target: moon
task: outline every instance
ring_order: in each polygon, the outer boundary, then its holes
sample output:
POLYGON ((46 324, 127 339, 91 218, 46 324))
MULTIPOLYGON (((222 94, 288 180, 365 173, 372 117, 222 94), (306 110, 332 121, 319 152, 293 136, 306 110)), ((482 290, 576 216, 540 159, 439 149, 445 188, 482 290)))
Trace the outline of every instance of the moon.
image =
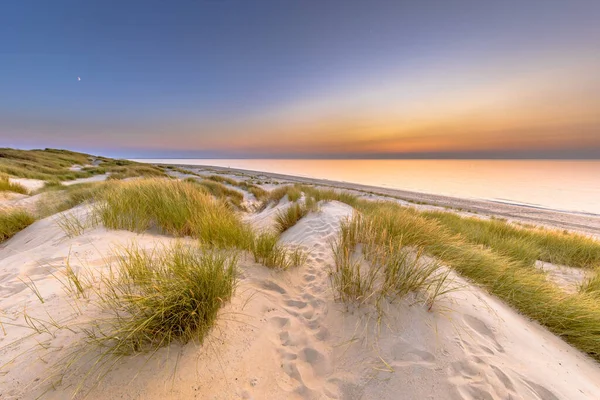
POLYGON ((81 81, 81 78, 79 77, 76 78, 78 79, 76 80, 81 81))

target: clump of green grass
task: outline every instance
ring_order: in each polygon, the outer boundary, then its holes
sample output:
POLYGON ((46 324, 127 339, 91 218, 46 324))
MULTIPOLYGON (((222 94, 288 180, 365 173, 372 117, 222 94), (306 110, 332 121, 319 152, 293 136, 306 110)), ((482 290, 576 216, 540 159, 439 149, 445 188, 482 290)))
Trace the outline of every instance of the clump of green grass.
POLYGON ((275 229, 280 233, 282 233, 288 229, 293 226, 302 218, 307 215, 310 210, 304 203, 295 202, 284 210, 279 211, 275 217, 275 229))
POLYGON ((242 208, 242 204, 244 197, 242 193, 234 189, 232 189, 218 182, 209 180, 203 180, 199 182, 192 178, 192 181, 196 182, 207 190, 211 194, 216 197, 222 199, 227 199, 230 203, 232 205, 240 209, 242 208))
POLYGON ((217 175, 211 175, 206 178, 206 179, 214 181, 220 183, 225 183, 231 185, 236 186, 240 183, 236 180, 225 176, 217 175))
POLYGON ((87 201, 91 201, 102 196, 102 192, 109 186, 109 182, 90 182, 88 183, 81 183, 68 186, 61 185, 57 185, 43 193, 43 197, 37 204, 36 214, 40 217, 50 216, 69 209, 81 204, 87 201))
POLYGON ((349 205, 355 208, 358 204, 358 198, 352 194, 347 191, 342 190, 324 189, 306 185, 298 185, 297 189, 305 193, 306 197, 313 198, 316 202, 325 201, 338 201, 349 205))
POLYGON ((0 243, 10 238, 23 229, 32 224, 35 220, 34 216, 24 210, 18 209, 12 209, 8 210, 0 210, 0 243))
POLYGON ((142 232, 154 227, 165 233, 177 236, 195 236, 205 243, 227 247, 249 248, 252 240, 252 231, 224 201, 213 198, 195 183, 156 178, 123 182, 114 182, 109 185, 100 198, 96 210, 99 219, 108 229, 124 229, 136 232, 142 232))
POLYGON ((302 193, 297 186, 293 185, 289 185, 285 186, 279 187, 269 192, 266 197, 263 201, 263 209, 270 203, 276 203, 280 201, 284 197, 287 195, 289 201, 293 202, 298 200, 301 197, 302 193))
POLYGON ((245 181, 241 181, 237 186, 244 190, 245 190, 254 195, 257 200, 262 201, 265 199, 268 194, 268 192, 260 187, 254 184, 245 181))
POLYGON ((8 175, 2 174, 0 174, 0 191, 8 191, 23 194, 28 194, 28 190, 23 186, 21 184, 15 183, 10 182, 8 175))
POLYGON ((591 276, 584 280, 580 288, 580 293, 588 294, 600 299, 600 268, 596 268, 593 272, 591 276))
POLYGON ((231 297, 235 289, 237 257, 232 254, 191 247, 179 244, 171 247, 158 248, 151 252, 145 251, 136 246, 126 247, 117 253, 116 276, 103 280, 103 289, 100 294, 100 302, 112 314, 112 318, 102 323, 102 330, 96 330, 92 333, 94 342, 106 348, 107 353, 116 355, 129 354, 165 346, 176 340, 185 343, 193 339, 201 341, 215 322, 218 311, 231 297))
POLYGON ((485 220, 469 217, 464 217, 446 212, 424 212, 422 215, 438 222, 451 231, 457 233, 470 242, 486 246, 501 254, 526 265, 532 265, 537 260, 580 268, 586 268, 591 269, 600 266, 600 243, 590 238, 577 234, 560 232, 546 229, 517 226, 500 219, 485 220))
POLYGON ((293 267, 297 267, 306 262, 307 256, 299 247, 288 249, 278 243, 278 235, 270 233, 263 233, 255 236, 251 249, 253 255, 256 262, 260 263, 270 268, 287 269, 293 267))
POLYGON ((535 320, 569 343, 600 361, 600 301, 586 293, 568 294, 548 281, 543 273, 534 268, 528 267, 506 255, 470 242, 433 219, 425 217, 419 213, 391 203, 364 203, 358 204, 369 222, 378 228, 372 232, 380 236, 384 235, 393 242, 422 248, 424 252, 438 259, 464 276, 471 279, 527 316, 535 320))
POLYGON ((438 297, 453 289, 448 281, 448 272, 441 272, 439 264, 421 259, 422 250, 412 251, 404 247, 401 242, 395 242, 384 233, 378 231, 378 227, 360 215, 355 215, 351 220, 342 222, 338 237, 332 244, 335 266, 330 273, 330 281, 337 298, 344 302, 355 302, 361 304, 372 302, 377 306, 382 299, 394 300, 404 297, 411 293, 418 293, 425 296, 427 304, 430 310, 438 297), (359 244, 365 263, 358 255, 359 244))
POLYGON ((104 157, 95 157, 88 154, 80 153, 64 150, 49 149, 39 150, 21 150, 5 148, 0 148, 0 172, 14 176, 33 179, 65 181, 88 177, 109 172, 121 177, 142 176, 166 176, 163 168, 151 165, 125 160, 117 160, 104 157), (79 171, 71 171, 70 167, 74 165, 87 165, 93 160, 99 161, 101 165, 84 167, 79 171))

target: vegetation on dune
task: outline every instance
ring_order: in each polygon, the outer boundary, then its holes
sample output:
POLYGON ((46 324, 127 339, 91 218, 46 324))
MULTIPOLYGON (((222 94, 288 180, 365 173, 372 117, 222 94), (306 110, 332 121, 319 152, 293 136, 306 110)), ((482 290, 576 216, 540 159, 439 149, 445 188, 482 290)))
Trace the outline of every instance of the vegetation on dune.
POLYGON ((514 260, 531 266, 537 260, 580 268, 594 268, 600 266, 600 243, 584 236, 571 233, 561 232, 538 228, 528 228, 520 227, 498 219, 485 220, 476 218, 466 218, 451 213, 438 211, 421 213, 427 218, 435 220, 452 232, 457 233, 470 242, 483 245, 493 249, 497 252, 514 260))
POLYGON ((271 268, 286 269, 299 266, 306 261, 307 254, 298 247, 291 249, 285 247, 278 243, 279 236, 271 233, 262 233, 254 237, 253 243, 251 249, 255 261, 271 268))
POLYGON ((230 188, 218 182, 211 180, 204 179, 200 181, 194 178, 187 178, 186 181, 198 184, 208 192, 217 198, 226 200, 232 205, 240 209, 242 208, 242 203, 244 199, 244 195, 239 191, 230 188))
POLYGON ((425 296, 425 301, 430 309, 437 298, 452 289, 448 281, 448 272, 441 272, 440 267, 436 262, 424 260, 421 256, 421 250, 413 251, 403 246, 402 242, 389 237, 385 232, 378 231, 379 227, 371 220, 356 214, 351 220, 342 223, 338 237, 332 244, 335 266, 330 272, 330 281, 336 297, 343 302, 355 302, 361 304, 372 302, 377 304, 384 298, 390 300, 402 298, 411 293, 418 293, 425 296), (357 253, 360 244, 362 259, 357 253))
POLYGON ((87 201, 92 201, 101 196, 101 193, 108 187, 108 183, 104 182, 92 182, 88 183, 81 183, 67 186, 59 185, 54 185, 45 192, 42 199, 37 204, 36 214, 42 218, 70 209, 87 201))
POLYGON ((280 233, 282 233, 293 226, 302 218, 308 214, 308 212, 315 208, 315 203, 311 201, 309 205, 305 202, 295 202, 288 207, 284 210, 279 211, 275 217, 275 229, 280 233))
POLYGON ((101 330, 95 330, 93 338, 113 354, 129 354, 167 345, 176 339, 184 343, 193 339, 202 340, 214 322, 218 311, 231 297, 235 288, 237 258, 234 254, 212 251, 178 244, 170 247, 158 248, 150 253, 136 246, 126 247, 117 252, 116 275, 103 280, 103 290, 99 291, 100 301, 112 315, 111 319, 102 322, 101 330))
POLYGON ((236 186, 240 183, 237 180, 227 177, 219 175, 211 175, 206 177, 206 179, 214 181, 219 183, 223 183, 235 186, 236 186))
POLYGON ((33 223, 36 219, 29 213, 20 209, 11 209, 7 210, 0 210, 0 242, 4 241, 15 235, 15 234, 33 223))
POLYGON ((359 208, 363 211, 365 219, 376 228, 373 232, 393 242, 422 248, 425 253, 435 257, 461 274, 477 283, 527 316, 537 321, 574 346, 600 361, 600 301, 586 293, 567 294, 546 279, 545 274, 491 248, 484 248, 455 233, 440 223, 412 210, 390 203, 377 203, 361 202, 359 208))
POLYGON ((96 157, 91 155, 64 150, 49 149, 39 150, 21 150, 5 148, 0 148, 0 173, 4 173, 12 176, 49 181, 65 181, 89 177, 100 174, 113 173, 119 178, 134 176, 165 176, 164 168, 125 160, 117 160, 104 157, 96 157), (78 172, 69 169, 75 165, 83 167, 78 172), (90 166, 92 161, 99 165, 90 166))
POLYGON ((23 186, 17 183, 11 183, 9 178, 8 175, 4 174, 0 174, 0 191, 8 191, 23 194, 28 194, 28 190, 23 186))
POLYGON ((580 292, 588 294, 593 296, 600 300, 600 267, 594 270, 590 277, 587 278, 582 284, 580 288, 580 292))
POLYGON ((313 186, 296 184, 297 185, 288 185, 279 187, 271 191, 265 196, 263 198, 262 209, 266 208, 269 204, 278 202, 287 195, 289 201, 297 201, 303 193, 309 201, 317 203, 321 201, 339 201, 354 207, 357 206, 358 198, 352 194, 344 191, 317 188, 313 186))
POLYGON ((213 198, 195 183, 156 178, 112 183, 101 193, 96 212, 99 218, 108 229, 123 229, 139 232, 152 228, 156 228, 165 233, 177 236, 188 236, 196 237, 209 244, 227 247, 249 248, 252 240, 252 232, 249 226, 241 222, 240 217, 222 200, 213 198))
MULTIPOLYGON (((98 384, 108 372, 114 369, 121 358, 143 352, 153 357, 159 349, 175 342, 184 344, 190 341, 201 343, 214 325, 220 309, 230 300, 235 290, 237 281, 237 255, 231 252, 210 250, 206 248, 175 243, 148 250, 134 244, 117 249, 110 270, 97 277, 73 270, 67 261, 67 267, 61 277, 57 276, 65 291, 73 296, 74 300, 82 297, 89 300, 84 303, 95 308, 85 311, 94 313, 94 317, 84 322, 62 325, 53 320, 46 322, 29 317, 33 322, 32 328, 38 332, 55 335, 57 331, 66 330, 80 335, 81 339, 70 348, 54 367, 59 382, 69 375, 74 376, 81 381, 74 389, 73 397, 84 390, 84 386, 92 387, 98 384)), ((74 302, 73 307, 79 310, 80 304, 74 302)))

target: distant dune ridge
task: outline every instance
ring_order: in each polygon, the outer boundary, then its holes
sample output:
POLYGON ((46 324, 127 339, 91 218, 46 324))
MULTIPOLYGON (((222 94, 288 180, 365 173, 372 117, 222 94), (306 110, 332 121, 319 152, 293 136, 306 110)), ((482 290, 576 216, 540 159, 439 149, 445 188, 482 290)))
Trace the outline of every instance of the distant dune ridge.
POLYGON ((318 180, 213 167, 150 165, 60 150, 25 151, 0 148, 0 385, 3 399, 126 398, 163 399, 213 398, 274 399, 600 399, 600 247, 597 220, 580 215, 527 209, 519 206, 414 194, 318 180))

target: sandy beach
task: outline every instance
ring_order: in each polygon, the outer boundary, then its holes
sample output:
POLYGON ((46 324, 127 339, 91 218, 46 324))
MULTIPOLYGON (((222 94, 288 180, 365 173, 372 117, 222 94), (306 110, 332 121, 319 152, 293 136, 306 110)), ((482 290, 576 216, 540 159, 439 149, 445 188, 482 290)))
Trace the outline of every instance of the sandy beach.
MULTIPOLYGON (((367 196, 372 195, 379 195, 404 201, 414 207, 425 209, 429 206, 434 206, 453 209, 458 212, 464 211, 485 216, 493 216, 531 224, 559 229, 566 229, 585 233, 600 237, 600 215, 574 212, 567 212, 523 205, 481 200, 464 199, 439 195, 414 192, 352 183, 302 177, 288 175, 206 165, 199 168, 217 171, 226 174, 234 174, 250 175, 260 179, 274 179, 294 183, 305 183, 322 186, 355 191, 359 194, 367 196)), ((177 164, 177 166, 192 170, 199 169, 198 165, 177 164)))
MULTIPOLYGON (((91 223, 95 208, 89 202, 36 221, 0 245, 0 281, 2 333, 0 337, 0 383, 2 399, 122 398, 127 399, 474 399, 597 399, 600 395, 600 367, 597 362, 476 284, 443 265, 451 289, 429 306, 418 292, 372 305, 340 302, 331 286, 331 272, 337 263, 332 249, 342 227, 357 211, 341 201, 322 201, 279 236, 281 246, 300 249, 308 254, 303 264, 284 270, 264 266, 247 253, 239 255, 237 288, 230 301, 223 304, 215 325, 201 343, 173 344, 153 351, 120 358, 100 376, 87 376, 95 368, 94 351, 73 362, 73 349, 79 349, 86 332, 81 329, 103 315, 93 296, 78 297, 62 283, 65 267, 75 271, 94 287, 114 268, 115 250, 134 244, 147 251, 175 243, 193 245, 197 242, 189 237, 179 238, 153 230, 137 233, 91 223), (59 223, 75 217, 83 228, 75 234, 59 223)), ((437 209, 485 219, 491 216, 597 235, 600 228, 598 217, 562 213, 504 204, 457 199, 273 174, 195 166, 168 172, 177 179, 194 178, 216 174, 239 182, 260 181, 266 191, 297 182, 331 188, 342 188, 370 200, 385 199, 422 210, 437 209)), ((243 194, 241 218, 258 232, 275 231, 278 215, 297 204, 286 196, 263 207, 254 195, 237 186, 227 185, 243 194)), ((540 266, 559 290, 575 293, 585 276, 581 270, 542 262, 540 266)), ((0 200, 3 208, 31 208, 48 193, 33 195, 7 195, 0 200)), ((43 182, 19 178, 18 182, 34 192, 43 182)), ((81 181, 100 183, 107 175, 81 181)), ((307 201, 307 192, 296 201, 307 201)))

